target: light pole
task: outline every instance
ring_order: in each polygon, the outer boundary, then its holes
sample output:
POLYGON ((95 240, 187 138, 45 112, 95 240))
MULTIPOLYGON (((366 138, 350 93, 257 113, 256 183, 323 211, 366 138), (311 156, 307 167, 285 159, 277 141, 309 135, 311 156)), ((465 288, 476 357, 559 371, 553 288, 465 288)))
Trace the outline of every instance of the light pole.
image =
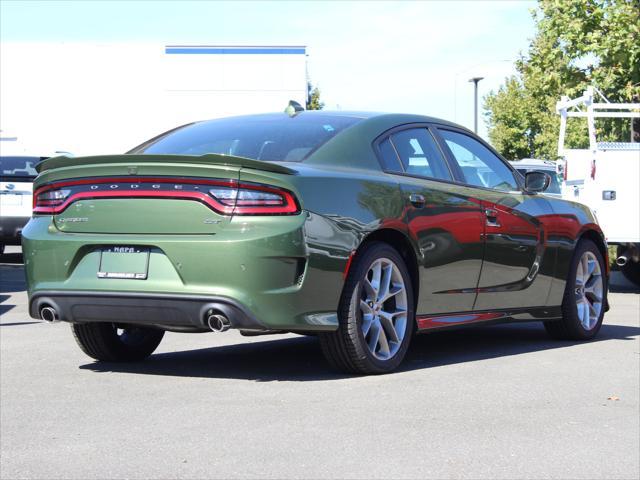
POLYGON ((478 134, 477 133, 478 129, 478 83, 485 77, 474 77, 468 80, 474 83, 474 133, 478 134))

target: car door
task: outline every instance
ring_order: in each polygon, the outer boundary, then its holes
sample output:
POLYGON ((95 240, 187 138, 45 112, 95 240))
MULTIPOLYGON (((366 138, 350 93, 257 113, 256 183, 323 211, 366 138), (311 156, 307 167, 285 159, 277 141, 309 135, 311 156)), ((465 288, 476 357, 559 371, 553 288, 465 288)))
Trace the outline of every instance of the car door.
POLYGON ((423 315, 468 311, 473 308, 482 263, 483 245, 484 216, 481 202, 467 197, 462 186, 456 184, 449 165, 428 127, 424 125, 413 125, 394 130, 377 141, 377 149, 384 171, 397 176, 405 202, 403 220, 419 252, 418 256, 420 289, 416 314, 423 315))
POLYGON ((539 195, 524 192, 513 171, 497 154, 471 134, 451 127, 438 127, 438 138, 441 146, 456 169, 456 175, 469 190, 470 197, 480 201, 484 211, 484 258, 477 290, 478 294, 473 309, 477 311, 542 306, 546 304, 555 265, 555 257, 547 247, 546 234, 543 218, 552 211, 549 202, 539 195))

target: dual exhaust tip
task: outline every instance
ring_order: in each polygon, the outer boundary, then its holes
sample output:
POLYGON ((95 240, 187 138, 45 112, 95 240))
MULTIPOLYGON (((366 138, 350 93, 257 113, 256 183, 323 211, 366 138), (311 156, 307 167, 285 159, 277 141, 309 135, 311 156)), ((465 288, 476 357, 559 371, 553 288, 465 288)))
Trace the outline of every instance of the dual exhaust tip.
POLYGON ((41 319, 46 322, 50 323, 54 323, 60 320, 58 312, 53 307, 49 306, 43 306, 40 310, 39 314, 41 319))
POLYGON ((221 314, 211 314, 206 317, 206 323, 210 330, 217 333, 221 333, 225 332, 231 328, 231 323, 228 317, 221 314))
MULTIPOLYGON (((231 328, 231 323, 228 317, 220 314, 210 314, 206 316, 206 323, 210 330, 214 332, 221 333, 225 332, 231 328)), ((55 308, 47 305, 41 307, 39 313, 42 320, 49 323, 54 323, 60 321, 59 315, 55 308)))

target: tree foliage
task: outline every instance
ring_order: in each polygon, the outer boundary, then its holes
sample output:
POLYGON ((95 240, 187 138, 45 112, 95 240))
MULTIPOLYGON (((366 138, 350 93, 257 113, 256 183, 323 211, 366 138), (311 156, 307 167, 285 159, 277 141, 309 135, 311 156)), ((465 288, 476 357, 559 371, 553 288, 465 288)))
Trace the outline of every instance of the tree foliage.
POLYGON ((307 96, 306 110, 322 110, 325 106, 324 102, 322 102, 320 97, 321 93, 318 87, 313 87, 310 81, 307 84, 308 95, 307 96))
MULTIPOLYGON (((612 102, 640 101, 640 0, 539 0, 538 8, 532 12, 536 26, 536 34, 530 44, 528 52, 516 62, 517 74, 507 79, 497 92, 492 92, 485 97, 486 119, 492 144, 507 157, 512 159, 530 157, 556 159, 559 119, 554 106, 562 95, 579 96, 590 85, 597 87, 612 102)), ((614 141, 628 141, 630 129, 628 121, 607 119, 597 121, 598 139, 614 141)), ((573 147, 584 147, 588 142, 585 119, 570 119, 567 126, 566 145, 573 147)))

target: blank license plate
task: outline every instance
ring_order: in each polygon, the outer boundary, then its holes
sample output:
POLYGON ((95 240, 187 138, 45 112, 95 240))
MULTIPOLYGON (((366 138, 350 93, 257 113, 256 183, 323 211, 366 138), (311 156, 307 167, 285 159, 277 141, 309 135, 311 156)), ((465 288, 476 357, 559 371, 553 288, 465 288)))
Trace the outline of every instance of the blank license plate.
POLYGON ((137 279, 142 280, 147 279, 150 253, 148 248, 143 248, 132 246, 111 246, 113 247, 103 248, 100 252, 100 261, 97 276, 101 278, 132 279, 137 279))

